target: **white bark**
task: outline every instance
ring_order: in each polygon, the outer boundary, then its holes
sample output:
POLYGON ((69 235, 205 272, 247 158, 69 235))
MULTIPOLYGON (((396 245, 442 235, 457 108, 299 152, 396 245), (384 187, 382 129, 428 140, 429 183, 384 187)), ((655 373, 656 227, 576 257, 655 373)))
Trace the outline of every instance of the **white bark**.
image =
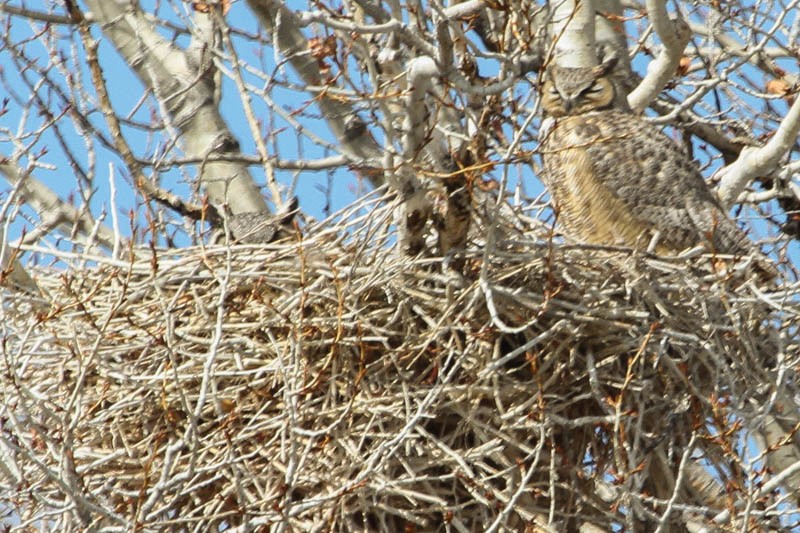
POLYGON ((445 8, 445 17, 452 20, 473 15, 486 8, 486 3, 482 0, 468 0, 463 2, 454 4, 445 8))
POLYGON ((423 148, 428 132, 428 111, 425 101, 426 92, 431 89, 433 78, 440 74, 435 61, 429 57, 423 56, 412 60, 408 64, 408 81, 409 91, 406 101, 406 120, 404 126, 404 156, 407 161, 413 161, 423 148))
POLYGON ((624 15, 623 9, 620 0, 595 0, 595 40, 597 44, 597 48, 602 48, 607 56, 609 52, 609 48, 615 52, 620 57, 620 63, 624 65, 626 69, 629 69, 629 61, 627 55, 626 34, 624 26, 622 22, 624 15))
MULTIPOLYGON (((257 16, 262 25, 273 38, 273 44, 279 54, 285 58, 299 76, 307 85, 322 86, 325 82, 316 60, 309 54, 308 39, 300 30, 302 23, 298 16, 283 3, 272 0, 248 0, 248 4, 257 16)), ((354 108, 340 100, 334 100, 323 95, 316 101, 326 122, 339 143, 337 147, 355 165, 379 166, 383 151, 370 135, 361 135, 354 138, 347 134, 347 119, 354 114, 354 108)), ((383 182, 378 174, 369 173, 370 180, 376 187, 383 182)))
POLYGON ((76 208, 60 199, 50 188, 18 166, 13 160, 6 162, 0 156, 0 172, 8 182, 18 187, 20 197, 39 214, 43 225, 48 229, 58 228, 64 234, 83 238, 85 245, 95 243, 104 247, 111 249, 114 243, 114 233, 110 228, 97 224, 97 220, 91 216, 86 210, 76 208), (93 237, 92 243, 88 242, 89 235, 93 237))
POLYGON ((674 76, 685 48, 691 36, 690 28, 678 12, 672 20, 668 15, 665 0, 646 0, 647 11, 649 20, 662 43, 662 48, 656 59, 649 64, 647 74, 637 87, 628 96, 628 103, 634 111, 641 112, 652 102, 674 76))
POLYGON ((404 202, 404 213, 401 228, 401 242, 403 249, 414 255, 424 247, 425 232, 431 211, 431 204, 416 174, 417 163, 422 160, 421 156, 428 138, 429 124, 429 115, 425 100, 427 92, 431 89, 434 76, 440 74, 435 62, 431 57, 423 56, 409 61, 407 74, 408 84, 408 93, 406 97, 406 119, 403 125, 403 150, 401 167, 394 178, 390 178, 389 182, 399 193, 404 202))
POLYGON ((553 4, 552 34, 557 40, 555 47, 556 62, 562 67, 584 67, 596 65, 598 61, 595 45, 595 10, 593 0, 566 0, 560 1, 556 0, 553 4))
POLYGON ((737 201, 739 196, 748 184, 758 177, 772 173, 777 169, 780 161, 789 151, 797 140, 800 129, 800 99, 797 99, 793 104, 777 130, 770 140, 761 148, 747 148, 743 149, 738 159, 730 165, 720 170, 721 177, 718 192, 721 199, 725 205, 729 206, 737 201))
MULTIPOLYGON (((101 23, 103 31, 143 82, 152 90, 171 118, 173 124, 181 133, 187 155, 191 157, 202 157, 219 151, 221 144, 230 144, 234 138, 216 106, 213 83, 193 64, 187 54, 159 35, 151 22, 146 19, 138 7, 125 0, 87 0, 86 4, 91 8, 94 19, 101 23)), ((234 162, 208 162, 201 166, 200 179, 214 202, 228 203, 233 212, 266 211, 266 205, 246 165, 234 162)))

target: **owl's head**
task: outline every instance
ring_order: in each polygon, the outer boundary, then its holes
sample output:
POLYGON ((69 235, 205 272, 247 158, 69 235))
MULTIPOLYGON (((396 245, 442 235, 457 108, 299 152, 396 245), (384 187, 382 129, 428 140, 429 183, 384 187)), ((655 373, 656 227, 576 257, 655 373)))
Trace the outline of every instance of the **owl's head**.
POLYGON ((613 57, 605 61, 601 65, 593 67, 570 68, 553 65, 547 69, 545 81, 542 87, 541 97, 543 110, 551 117, 561 117, 571 115, 577 115, 594 111, 613 108, 616 97, 616 89, 609 75, 612 71, 617 62, 617 58, 613 57))

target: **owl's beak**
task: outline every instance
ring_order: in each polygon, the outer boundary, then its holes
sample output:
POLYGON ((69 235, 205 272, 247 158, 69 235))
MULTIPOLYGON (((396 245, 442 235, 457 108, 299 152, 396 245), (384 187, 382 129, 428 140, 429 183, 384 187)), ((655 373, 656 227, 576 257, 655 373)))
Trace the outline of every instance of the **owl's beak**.
POLYGON ((573 99, 569 98, 565 98, 561 101, 563 101, 563 106, 566 113, 568 113, 573 109, 575 105, 575 101, 573 99))

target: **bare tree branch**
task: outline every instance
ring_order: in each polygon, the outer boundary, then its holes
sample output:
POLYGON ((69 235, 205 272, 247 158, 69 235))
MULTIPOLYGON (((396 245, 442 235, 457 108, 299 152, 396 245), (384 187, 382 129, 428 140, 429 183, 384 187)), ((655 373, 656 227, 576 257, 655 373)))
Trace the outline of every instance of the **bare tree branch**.
POLYGON ((426 195, 426 191, 417 177, 415 170, 415 162, 420 161, 430 133, 429 114, 425 100, 427 92, 432 88, 432 79, 440 73, 432 57, 422 56, 408 61, 408 76, 407 115, 403 125, 403 146, 402 161, 396 173, 389 183, 400 195, 404 202, 404 209, 401 239, 404 249, 413 256, 423 249, 424 245, 426 227, 431 211, 431 205, 426 195))
POLYGON ((776 131, 769 141, 763 147, 757 148, 746 147, 735 162, 720 171, 720 183, 718 191, 721 199, 725 204, 730 205, 738 200, 739 196, 746 186, 758 177, 770 174, 777 169, 780 161, 796 143, 800 126, 800 98, 794 103, 776 131))
MULTIPOLYGON (((118 50, 165 107, 176 128, 181 131, 187 154, 191 157, 201 157, 215 152, 238 152, 238 143, 220 115, 214 97, 215 86, 203 64, 193 65, 185 53, 159 35, 143 15, 138 7, 125 0, 86 0, 95 18, 118 50)), ((201 167, 200 179, 214 202, 229 203, 234 212, 266 211, 266 205, 246 166, 232 162, 208 162, 201 167)), ((197 17, 208 17, 199 13, 197 17)))
POLYGON ((21 168, 12 160, 4 160, 0 157, 0 171, 6 180, 18 187, 20 197, 40 215, 43 226, 49 229, 58 228, 62 233, 75 237, 82 236, 87 246, 95 243, 108 249, 113 248, 114 238, 113 232, 93 218, 87 211, 78 209, 61 200, 52 190, 25 170, 21 168), (91 235, 93 242, 88 240, 91 235))
POLYGON ((584 0, 578 1, 565 0, 554 2, 552 20, 552 34, 557 41, 555 47, 556 62, 560 65, 566 67, 582 67, 596 65, 598 60, 595 45, 595 10, 593 0, 584 0))
POLYGON ((686 45, 689 41, 691 34, 689 27, 678 11, 673 19, 669 18, 664 0, 646 0, 648 18, 662 42, 662 49, 657 58, 648 65, 648 73, 635 89, 628 96, 629 105, 634 111, 642 112, 674 76, 686 45))
POLYGON ((71 24, 74 22, 70 16, 57 15, 23 7, 12 6, 6 3, 0 4, 0 13, 6 13, 26 19, 58 24, 71 24))
MULTIPOLYGON (((258 17, 265 29, 273 38, 273 43, 277 50, 289 63, 306 84, 320 86, 326 84, 317 63, 311 55, 308 46, 308 40, 300 30, 302 24, 297 15, 282 3, 271 0, 248 0, 248 4, 258 17)), ((322 94, 316 99, 316 103, 321 109, 324 119, 340 144, 342 153, 347 156, 354 166, 374 166, 382 159, 382 151, 370 135, 363 135, 352 138, 347 132, 346 121, 354 112, 353 107, 322 94)), ((376 173, 369 173, 368 177, 375 187, 380 186, 383 182, 382 176, 376 173)))

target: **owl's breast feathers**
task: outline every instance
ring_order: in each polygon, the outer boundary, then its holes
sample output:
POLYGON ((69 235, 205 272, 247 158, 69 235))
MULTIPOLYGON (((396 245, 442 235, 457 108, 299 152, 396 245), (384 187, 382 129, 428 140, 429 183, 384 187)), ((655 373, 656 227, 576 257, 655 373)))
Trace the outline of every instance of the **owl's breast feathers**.
POLYGON ((702 243, 712 252, 740 255, 750 253, 754 247, 747 237, 727 216, 707 186, 694 162, 670 139, 655 126, 630 113, 611 110, 565 117, 556 119, 542 140, 542 155, 545 165, 545 180, 558 213, 558 219, 565 232, 587 243, 647 248, 654 233, 659 233, 657 250, 662 253, 675 253, 702 243))

